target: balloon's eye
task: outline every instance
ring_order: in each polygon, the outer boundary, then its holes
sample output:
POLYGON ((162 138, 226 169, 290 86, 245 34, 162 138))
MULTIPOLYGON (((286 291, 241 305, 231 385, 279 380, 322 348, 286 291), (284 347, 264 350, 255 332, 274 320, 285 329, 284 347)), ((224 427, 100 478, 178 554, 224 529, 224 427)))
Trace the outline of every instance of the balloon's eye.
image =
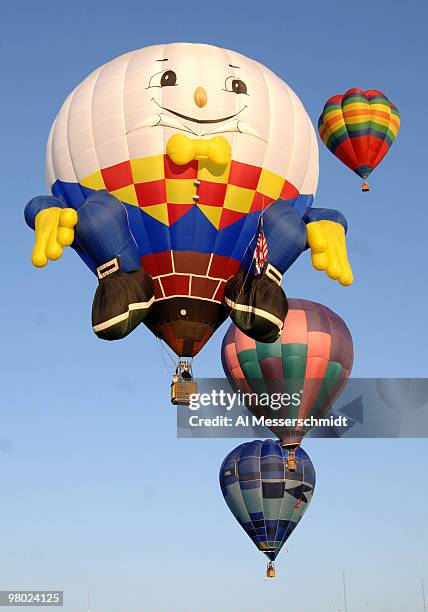
POLYGON ((176 73, 171 70, 165 71, 162 75, 160 82, 160 86, 163 87, 168 86, 172 86, 176 85, 177 77, 176 73))
POLYGON ((246 94, 247 92, 247 87, 244 81, 243 81, 239 79, 233 79, 232 82, 232 89, 235 93, 239 94, 242 93, 246 94))
POLYGON ((165 70, 155 74, 151 77, 147 88, 156 87, 160 88, 164 87, 173 86, 177 85, 177 77, 176 73, 172 70, 165 70))
POLYGON ((228 77, 225 82, 225 86, 224 90, 230 92, 237 94, 244 94, 248 95, 247 85, 243 80, 232 77, 228 77))

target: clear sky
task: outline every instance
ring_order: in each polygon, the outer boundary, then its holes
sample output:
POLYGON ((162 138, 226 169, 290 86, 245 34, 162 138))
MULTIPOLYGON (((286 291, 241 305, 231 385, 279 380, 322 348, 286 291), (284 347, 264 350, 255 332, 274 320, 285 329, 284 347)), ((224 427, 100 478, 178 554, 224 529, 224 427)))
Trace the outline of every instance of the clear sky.
MULTIPOLYGON (((349 220, 349 253, 356 280, 352 288, 342 288, 312 269, 306 253, 285 276, 285 290, 289 296, 318 300, 343 316, 355 338, 355 376, 427 376, 427 289, 425 265, 427 247, 426 162, 426 110, 427 4, 422 1, 299 2, 268 0, 259 3, 234 0, 163 2, 79 0, 64 2, 20 0, 1 3, 0 10, 2 215, 2 350, 0 424, 0 589, 65 589, 65 612, 84 610, 87 589, 91 587, 94 612, 258 612, 265 607, 302 612, 343 609, 340 573, 347 572, 349 611, 399 612, 423 610, 419 580, 428 579, 426 509, 427 440, 322 440, 305 443, 317 470, 317 488, 311 507, 278 560, 278 580, 264 583, 265 561, 231 516, 218 488, 218 470, 224 456, 241 440, 176 440, 175 409, 168 403, 170 368, 165 367, 157 343, 143 326, 121 343, 99 342, 90 329, 90 311, 96 280, 70 248, 61 260, 40 271, 30 267, 33 234, 23 223, 23 208, 31 197, 44 193, 44 149, 49 127, 66 94, 93 69, 123 52, 155 43, 175 41, 205 42, 237 50, 265 64, 295 88, 315 123, 326 98, 354 86, 384 90, 401 110, 402 129, 386 160, 373 175, 370 194, 361 194, 359 180, 321 146, 321 173, 316 205, 341 209, 349 220)), ((220 347, 224 326, 196 360, 197 376, 221 376, 220 347)))

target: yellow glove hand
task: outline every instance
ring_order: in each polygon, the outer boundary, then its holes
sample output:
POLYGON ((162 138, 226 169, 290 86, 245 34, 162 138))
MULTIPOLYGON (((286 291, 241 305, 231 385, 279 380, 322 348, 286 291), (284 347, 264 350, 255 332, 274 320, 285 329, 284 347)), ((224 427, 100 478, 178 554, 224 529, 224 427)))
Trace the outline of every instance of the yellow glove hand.
POLYGON ((347 257, 347 253, 345 237, 345 230, 341 224, 327 220, 322 220, 307 224, 307 239, 311 252, 312 263, 315 269, 326 272, 329 277, 346 286, 353 284, 353 274, 347 257))
POLYGON ((40 268, 45 266, 49 260, 56 260, 60 258, 63 251, 63 247, 71 245, 74 239, 74 228, 78 220, 77 212, 71 208, 66 208, 52 207, 40 211, 35 218, 35 243, 32 254, 32 261, 33 265, 40 268))

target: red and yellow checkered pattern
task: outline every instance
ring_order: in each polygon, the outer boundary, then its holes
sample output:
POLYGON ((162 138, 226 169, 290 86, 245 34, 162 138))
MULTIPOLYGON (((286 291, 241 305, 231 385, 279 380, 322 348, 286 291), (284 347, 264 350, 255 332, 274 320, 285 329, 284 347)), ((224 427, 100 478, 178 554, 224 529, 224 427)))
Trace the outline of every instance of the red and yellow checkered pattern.
POLYGON ((226 167, 222 168, 208 160, 195 160, 185 165, 177 165, 166 154, 126 161, 98 171, 81 181, 81 185, 93 190, 106 189, 124 203, 140 207, 146 213, 169 227, 182 216, 193 206, 197 206, 213 225, 217 229, 221 229, 240 219, 248 213, 261 210, 278 198, 289 199, 298 196, 298 190, 283 178, 271 171, 232 160, 226 167), (197 202, 193 201, 195 196, 199 196, 197 202))

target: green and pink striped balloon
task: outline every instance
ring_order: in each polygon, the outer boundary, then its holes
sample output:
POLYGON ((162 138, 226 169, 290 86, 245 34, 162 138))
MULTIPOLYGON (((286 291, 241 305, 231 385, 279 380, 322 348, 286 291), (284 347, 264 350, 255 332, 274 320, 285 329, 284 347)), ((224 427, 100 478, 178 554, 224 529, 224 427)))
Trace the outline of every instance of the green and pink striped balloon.
MULTIPOLYGON (((353 344, 351 335, 344 321, 330 309, 318 303, 301 299, 289 299, 289 309, 281 336, 273 343, 261 343, 249 338, 233 324, 229 328, 222 343, 222 362, 225 373, 235 390, 251 393, 285 394, 284 398, 290 395, 290 405, 274 409, 269 406, 246 404, 256 416, 264 416, 269 418, 294 419, 320 418, 327 413, 345 385, 352 369, 353 357, 353 344)), ((272 432, 280 438, 282 444, 291 448, 299 444, 311 427, 297 425, 290 427, 271 427, 272 432)))

